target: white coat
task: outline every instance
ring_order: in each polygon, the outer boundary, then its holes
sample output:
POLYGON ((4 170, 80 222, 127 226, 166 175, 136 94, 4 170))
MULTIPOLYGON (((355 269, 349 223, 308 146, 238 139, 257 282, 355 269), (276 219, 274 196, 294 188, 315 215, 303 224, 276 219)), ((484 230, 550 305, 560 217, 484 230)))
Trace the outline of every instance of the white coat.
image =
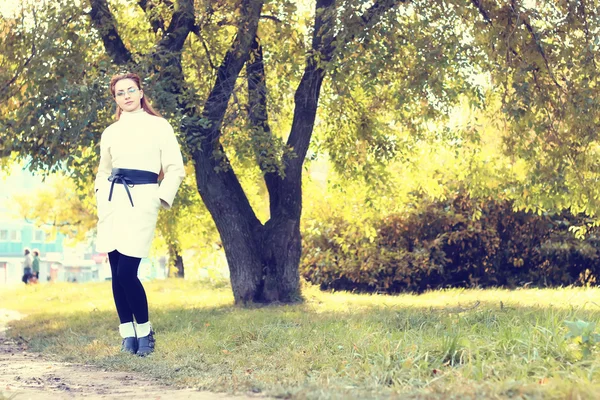
POLYGON ((154 235, 158 213, 161 205, 167 209, 171 207, 177 191, 185 175, 181 151, 172 127, 166 119, 148 114, 142 110, 132 112, 122 112, 119 120, 106 128, 101 137, 101 151, 99 167, 95 182, 98 220, 96 246, 97 252, 109 252, 116 250, 125 255, 141 258, 148 256, 154 235), (137 184, 129 188, 133 203, 133 207, 122 183, 115 183, 111 201, 108 200, 112 181, 108 180, 113 168, 135 169, 153 172, 157 174, 162 170, 165 178, 158 184, 137 184))

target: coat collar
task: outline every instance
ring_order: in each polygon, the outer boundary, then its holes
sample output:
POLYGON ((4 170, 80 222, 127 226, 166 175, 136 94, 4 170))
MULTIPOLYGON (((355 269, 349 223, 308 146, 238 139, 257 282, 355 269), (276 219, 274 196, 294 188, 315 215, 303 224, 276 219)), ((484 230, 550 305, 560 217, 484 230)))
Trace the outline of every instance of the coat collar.
POLYGON ((122 111, 120 117, 121 121, 123 119, 128 119, 133 118, 137 116, 145 115, 146 113, 143 108, 139 108, 141 109, 132 112, 128 112, 122 111))

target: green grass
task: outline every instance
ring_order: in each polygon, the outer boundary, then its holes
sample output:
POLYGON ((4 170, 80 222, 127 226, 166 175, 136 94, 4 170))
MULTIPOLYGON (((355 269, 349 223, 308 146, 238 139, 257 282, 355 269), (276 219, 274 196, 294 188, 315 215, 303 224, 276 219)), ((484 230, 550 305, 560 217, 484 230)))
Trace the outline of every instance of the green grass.
POLYGON ((276 397, 302 399, 391 398, 447 399, 486 399, 509 398, 535 399, 596 398, 600 390, 600 352, 594 348, 590 356, 583 356, 580 345, 572 339, 566 339, 566 320, 600 321, 600 289, 570 288, 551 290, 446 290, 417 295, 387 296, 321 292, 311 286, 304 289, 305 304, 251 308, 234 307, 230 288, 217 288, 198 282, 169 280, 145 284, 149 298, 151 319, 156 331, 157 352, 149 358, 143 359, 119 353, 118 323, 108 283, 39 285, 0 292, 0 307, 21 311, 29 316, 13 324, 9 334, 27 340, 31 350, 47 353, 58 359, 95 365, 109 369, 141 372, 169 384, 215 391, 242 392, 253 391, 276 397))

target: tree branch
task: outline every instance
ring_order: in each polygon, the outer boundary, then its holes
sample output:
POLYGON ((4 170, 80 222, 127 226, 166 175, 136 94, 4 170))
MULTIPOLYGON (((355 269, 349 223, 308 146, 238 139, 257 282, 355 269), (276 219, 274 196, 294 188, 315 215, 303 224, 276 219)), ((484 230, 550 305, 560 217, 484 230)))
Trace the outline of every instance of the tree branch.
POLYGON ((160 41, 157 47, 159 50, 163 50, 167 52, 180 52, 182 49, 188 34, 194 29, 195 17, 194 0, 178 0, 169 26, 160 41))
POLYGON ((219 138, 221 125, 236 81, 248 57, 248 53, 254 39, 258 25, 259 17, 263 2, 262 0, 244 0, 242 5, 243 13, 242 19, 238 26, 238 30, 231 48, 226 54, 222 63, 217 72, 217 77, 214 85, 205 104, 203 115, 204 119, 208 120, 210 126, 201 129, 202 133, 203 149, 208 151, 219 138))
MULTIPOLYGON (((273 142, 273 136, 268 122, 266 76, 264 67, 262 46, 258 37, 255 37, 250 51, 251 55, 250 60, 246 65, 248 85, 248 116, 254 133, 258 138, 261 144, 267 142, 266 146, 276 146, 273 142)), ((260 168, 263 173, 270 199, 271 216, 275 214, 275 206, 279 203, 277 185, 279 181, 279 177, 273 169, 272 162, 266 162, 270 156, 274 156, 274 154, 268 154, 270 149, 262 147, 255 147, 255 155, 260 168)))
MULTIPOLYGON (((335 23, 334 2, 330 0, 318 0, 317 4, 312 45, 312 51, 308 58, 303 76, 295 96, 295 108, 291 131, 288 140, 288 144, 294 151, 295 157, 288 155, 285 161, 286 168, 290 168, 298 180, 301 175, 301 167, 304 161, 311 139, 320 91, 320 87, 324 76, 324 64, 330 61, 334 54, 336 47, 344 45, 352 41, 358 32, 366 30, 377 22, 384 13, 407 0, 378 0, 360 17, 360 25, 362 29, 355 29, 351 32, 343 31, 334 36, 333 34, 335 23)), ((291 175, 286 170, 286 177, 291 175)))
POLYGON ((216 225, 223 240, 233 240, 232 232, 222 230, 225 226, 235 226, 248 231, 251 236, 262 226, 255 214, 232 168, 220 142, 221 128, 236 82, 248 57, 249 50, 256 33, 263 0, 242 0, 240 8, 240 19, 236 35, 230 48, 218 69, 216 79, 206 102, 201 116, 197 115, 194 107, 183 121, 182 126, 185 133, 186 141, 194 162, 197 183, 200 194, 214 219, 228 222, 216 225))
MULTIPOLYGON (((266 88, 266 79, 263 58, 262 47, 258 37, 254 37, 250 51, 251 56, 250 61, 246 65, 248 88, 248 114, 251 125, 269 136, 271 132, 268 122, 266 88)), ((257 152, 257 159, 260 161, 264 155, 257 152)), ((262 170, 264 165, 260 165, 262 170)))
POLYGON ((544 61, 547 70, 550 77, 556 86, 560 89, 562 88, 557 81, 550 67, 550 65, 544 50, 538 36, 534 30, 527 16, 522 14, 518 11, 516 6, 513 0, 511 3, 511 8, 515 13, 519 15, 519 18, 525 26, 535 43, 538 50, 544 61))
POLYGON ((178 0, 168 28, 164 32, 152 55, 154 62, 154 69, 155 75, 153 78, 155 87, 162 88, 156 92, 161 94, 161 98, 154 98, 160 103, 163 110, 175 114, 188 112, 187 109, 195 106, 183 103, 182 96, 186 91, 185 80, 181 63, 181 56, 183 47, 188 36, 194 26, 195 19, 194 0, 178 0))
POLYGON ((22 65, 18 67, 14 74, 12 78, 7 81, 0 89, 0 100, 5 98, 9 98, 13 96, 9 92, 10 87, 14 84, 24 70, 33 59, 36 54, 35 42, 33 43, 31 53, 22 65))
POLYGON ((261 15, 260 18, 263 19, 267 19, 272 20, 278 23, 282 23, 282 21, 278 18, 274 16, 268 15, 261 15))
POLYGON ((485 9, 483 7, 480 0, 471 0, 471 1, 479 11, 479 12, 487 23, 492 24, 492 21, 489 15, 485 9))
POLYGON ((210 65, 212 69, 217 70, 218 68, 214 63, 209 49, 207 44, 206 41, 202 35, 198 26, 195 26, 193 31, 192 32, 197 36, 201 43, 206 54, 209 64, 210 65))
POLYGON ((116 21, 109 9, 107 0, 90 0, 90 4, 92 8, 90 15, 93 24, 100 34, 104 44, 105 49, 116 65, 124 65, 130 63, 132 60, 131 54, 124 44, 118 33, 116 21))
POLYGON ((165 31, 164 25, 164 21, 162 17, 158 13, 157 8, 153 1, 143 0, 138 0, 138 4, 146 14, 155 34, 160 30, 165 31))
POLYGON ((321 86, 324 76, 324 64, 331 60, 334 50, 335 6, 335 0, 317 0, 311 52, 307 59, 303 76, 295 94, 295 107, 291 130, 287 143, 293 150, 296 157, 285 156, 286 180, 292 179, 299 182, 301 175, 301 167, 308 149, 314 126, 321 86))
MULTIPOLYGON (((560 89, 562 88, 556 79, 550 67, 550 64, 538 36, 526 15, 520 13, 514 0, 511 0, 510 8, 518 16, 518 20, 522 22, 530 34, 536 45, 538 51, 542 57, 549 75, 555 85, 560 89)), ((475 6, 488 24, 493 25, 492 19, 491 19, 489 14, 482 5, 481 0, 470 0, 475 6)), ((507 50, 511 51, 512 55, 519 56, 517 51, 510 46, 507 46, 507 50)))

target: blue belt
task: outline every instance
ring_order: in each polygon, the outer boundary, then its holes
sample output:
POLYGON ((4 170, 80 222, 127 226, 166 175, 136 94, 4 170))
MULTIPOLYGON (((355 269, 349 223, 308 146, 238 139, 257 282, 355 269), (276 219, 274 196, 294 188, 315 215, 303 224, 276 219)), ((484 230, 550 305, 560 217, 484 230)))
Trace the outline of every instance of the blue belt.
POLYGON ((150 171, 130 169, 113 168, 111 174, 108 179, 111 183, 111 186, 108 200, 111 201, 115 183, 120 183, 124 186, 132 206, 134 206, 129 189, 138 184, 154 184, 158 183, 158 174, 154 173, 150 171))

